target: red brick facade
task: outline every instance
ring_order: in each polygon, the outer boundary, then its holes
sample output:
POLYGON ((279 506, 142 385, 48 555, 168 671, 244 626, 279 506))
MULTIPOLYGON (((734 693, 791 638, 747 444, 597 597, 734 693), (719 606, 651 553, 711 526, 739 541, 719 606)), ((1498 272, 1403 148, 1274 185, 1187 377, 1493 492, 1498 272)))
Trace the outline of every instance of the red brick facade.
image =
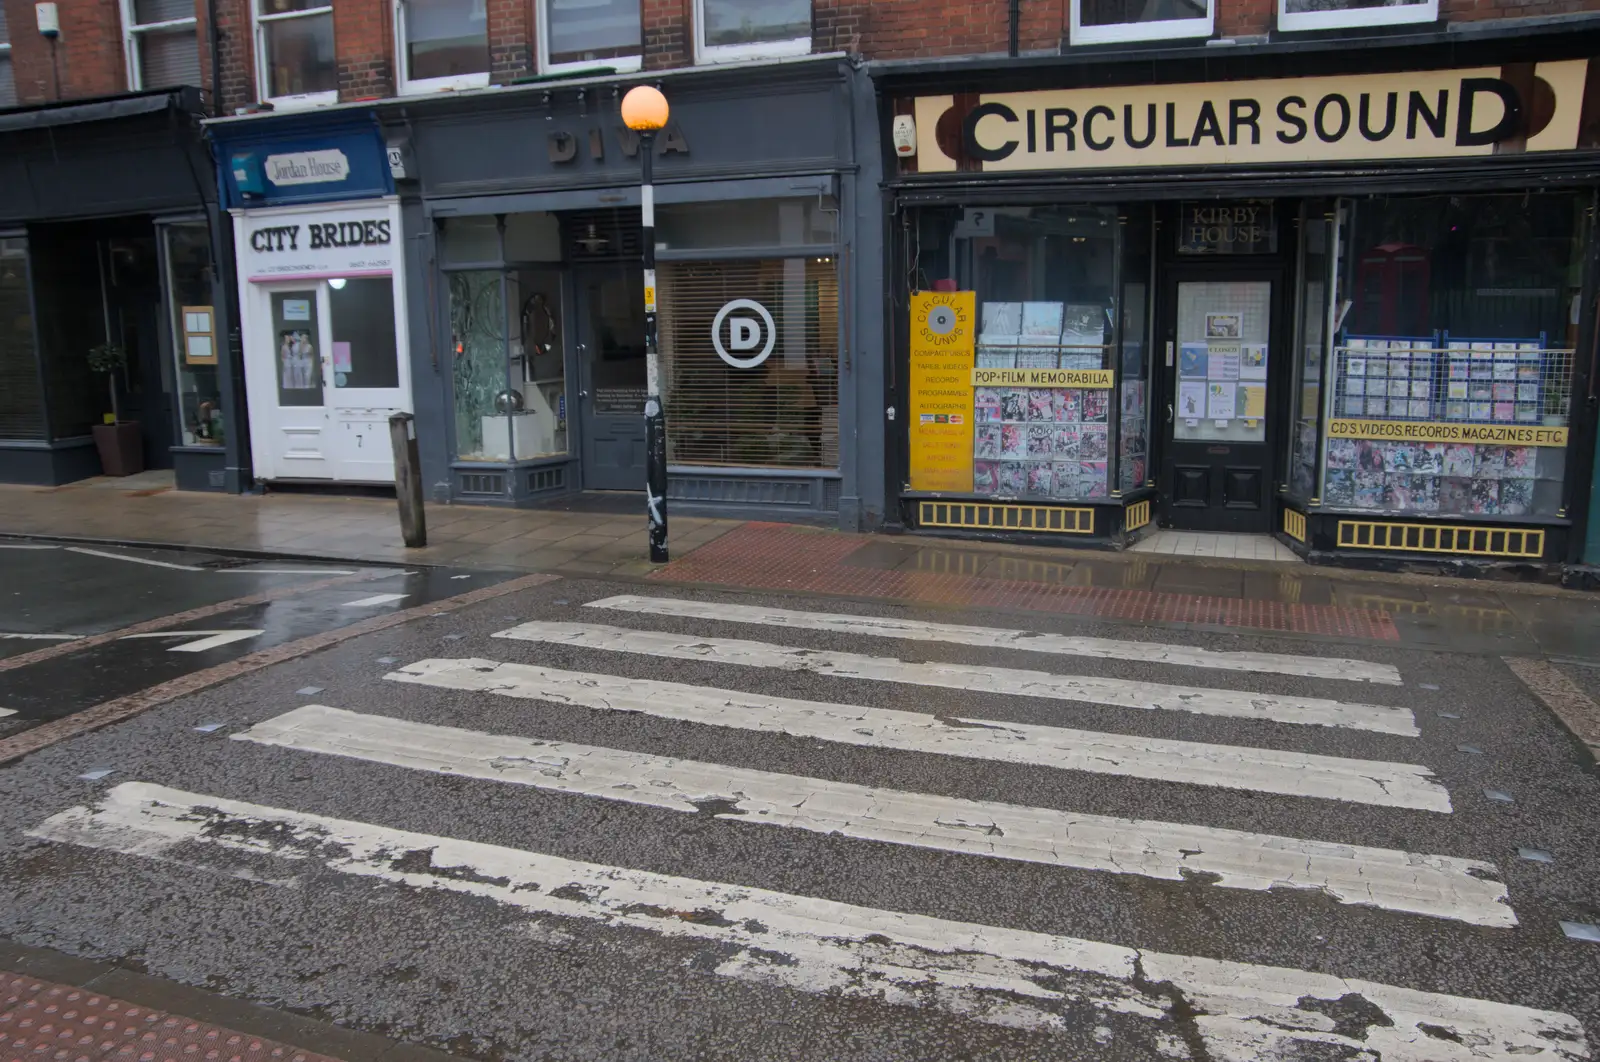
MULTIPOLYGON (((813 0, 813 51, 840 51, 883 59, 1001 53, 1008 46, 1008 0, 813 0)), ((19 99, 28 104, 122 92, 128 87, 118 0, 60 0, 61 36, 52 44, 37 33, 33 0, 0 0, 5 6, 12 47, 12 63, 19 99)), ((382 98, 394 94, 398 81, 393 0, 338 0, 333 4, 340 101, 382 98)), ((218 50, 221 69, 219 111, 225 114, 258 100, 251 0, 216 0, 218 50)), ((487 0, 492 82, 504 85, 537 73, 537 0, 487 0)), ((652 71, 684 66, 694 62, 693 0, 640 0, 644 67, 652 71)), ((1600 0, 1440 0, 1440 18, 1447 22, 1509 17, 1548 16, 1600 10, 1600 0)), ((1068 47, 1071 0, 1028 0, 1020 4, 1019 47, 1023 52, 1049 52, 1068 47)), ((1215 0, 1217 36, 1249 36, 1271 32, 1278 0, 1215 0)), ((196 0, 203 90, 212 89, 207 1, 196 0)))
POLYGON ((339 0, 334 6, 334 28, 338 66, 339 99, 345 101, 385 98, 394 94, 396 82, 393 8, 391 0, 339 0))

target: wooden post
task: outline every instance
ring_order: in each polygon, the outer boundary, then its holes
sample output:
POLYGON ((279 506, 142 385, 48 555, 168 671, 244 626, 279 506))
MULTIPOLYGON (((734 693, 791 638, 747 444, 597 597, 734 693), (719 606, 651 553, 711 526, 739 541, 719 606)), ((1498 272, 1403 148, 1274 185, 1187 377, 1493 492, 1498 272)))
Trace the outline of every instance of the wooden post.
POLYGON ((397 413, 388 418, 394 459, 398 508, 403 539, 406 547, 417 548, 425 547, 427 542, 420 462, 413 415, 409 413, 397 413))

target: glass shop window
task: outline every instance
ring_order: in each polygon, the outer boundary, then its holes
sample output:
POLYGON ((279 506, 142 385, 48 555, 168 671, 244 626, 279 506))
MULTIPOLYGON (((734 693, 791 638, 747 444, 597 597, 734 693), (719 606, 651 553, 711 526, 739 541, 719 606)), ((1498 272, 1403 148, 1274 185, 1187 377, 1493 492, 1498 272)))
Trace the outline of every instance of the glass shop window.
POLYGON ((1333 355, 1327 377, 1323 505, 1366 510, 1516 518, 1553 516, 1561 506, 1585 234, 1587 197, 1569 193, 1383 197, 1347 202, 1341 207, 1340 301, 1336 307, 1333 355))
POLYGON ((165 226, 164 232, 170 301, 169 314, 172 331, 178 398, 179 431, 183 446, 223 446, 226 434, 218 378, 218 364, 224 336, 220 334, 212 298, 210 241, 207 225, 199 222, 165 226))
MULTIPOLYGON (((1115 207, 1063 207, 964 209, 952 229, 953 261, 949 264, 958 290, 975 290, 978 311, 975 368, 1009 370, 1002 385, 973 387, 973 492, 982 495, 1043 500, 1104 498, 1108 495, 1114 384, 1119 356, 1115 349, 1118 218, 1115 207), (1080 380, 1080 385, 1061 386, 1029 370, 1109 370, 1080 380)), ((1119 355, 1142 363, 1142 326, 1119 355)), ((1143 454, 1144 441, 1128 434, 1117 443, 1131 454, 1143 454)), ((1147 299, 1136 289, 1125 294, 1147 299)))
MULTIPOLYGON (((525 260, 507 267, 447 272, 456 450, 459 460, 499 462, 564 455, 568 450, 562 272, 558 266, 537 264, 542 260, 560 260, 554 218, 547 215, 509 215, 503 220, 504 257, 525 260)), ((502 233, 494 218, 451 219, 445 230, 445 261, 497 261, 502 257, 502 233)))
POLYGON ((837 468, 839 461, 838 367, 840 325, 838 279, 832 255, 800 257, 661 263, 658 337, 663 361, 664 399, 672 422, 667 442, 669 463, 689 465, 808 469, 837 468))
POLYGON ((709 203, 672 204, 659 208, 656 237, 658 251, 769 247, 831 246, 836 242, 838 227, 838 206, 832 197, 738 200, 709 203))

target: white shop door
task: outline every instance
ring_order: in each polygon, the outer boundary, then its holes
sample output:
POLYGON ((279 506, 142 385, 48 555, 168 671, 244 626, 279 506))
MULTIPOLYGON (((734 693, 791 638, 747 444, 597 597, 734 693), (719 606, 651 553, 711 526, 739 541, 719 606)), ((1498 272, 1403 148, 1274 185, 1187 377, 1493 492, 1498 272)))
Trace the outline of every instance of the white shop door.
POLYGON ((262 286, 266 322, 270 328, 269 357, 258 358, 251 380, 256 394, 274 394, 275 408, 252 401, 252 417, 265 413, 268 424, 256 424, 258 447, 264 435, 266 454, 257 454, 258 474, 265 479, 327 480, 357 483, 388 483, 393 481, 393 462, 387 418, 408 407, 405 369, 398 346, 392 278, 381 275, 262 286))
POLYGON ((326 282, 325 297, 327 301, 331 343, 325 365, 329 421, 329 453, 335 468, 334 478, 345 481, 393 483, 393 455, 388 426, 389 416, 409 408, 408 376, 398 340, 393 279, 387 276, 335 278, 326 282))

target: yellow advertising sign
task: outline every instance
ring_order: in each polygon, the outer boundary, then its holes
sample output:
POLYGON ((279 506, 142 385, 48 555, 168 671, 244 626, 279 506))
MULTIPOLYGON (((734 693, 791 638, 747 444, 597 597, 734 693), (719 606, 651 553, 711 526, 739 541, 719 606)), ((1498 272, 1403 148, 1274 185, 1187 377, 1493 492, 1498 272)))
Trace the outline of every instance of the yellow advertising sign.
POLYGON ((973 394, 970 376, 974 360, 975 292, 922 292, 911 295, 908 429, 909 435, 909 485, 912 490, 971 492, 973 485, 973 394))
POLYGON ((995 387, 995 386, 1080 388, 1089 389, 1108 389, 1114 386, 1114 370, 1101 369, 1097 370, 1022 369, 1009 368, 974 368, 971 374, 971 383, 975 386, 995 387))
POLYGON ((1528 446, 1566 447, 1568 440, 1568 428, 1531 425, 1423 422, 1397 422, 1355 419, 1335 419, 1328 422, 1329 438, 1384 440, 1416 442, 1442 442, 1528 446))
MULTIPOLYGON (((1520 85, 1504 79, 1498 67, 1179 84, 1103 87, 982 94, 955 116, 961 133, 961 153, 989 171, 1325 162, 1339 160, 1411 159, 1493 155, 1499 142, 1518 139, 1527 128, 1523 117, 1551 107, 1551 120, 1534 130, 1520 150, 1535 152, 1576 149, 1589 60, 1538 62, 1530 83, 1549 87, 1545 98, 1525 99, 1520 85)), ((961 161, 950 156, 937 134, 957 97, 945 94, 915 100, 918 172, 954 172, 961 161)))

